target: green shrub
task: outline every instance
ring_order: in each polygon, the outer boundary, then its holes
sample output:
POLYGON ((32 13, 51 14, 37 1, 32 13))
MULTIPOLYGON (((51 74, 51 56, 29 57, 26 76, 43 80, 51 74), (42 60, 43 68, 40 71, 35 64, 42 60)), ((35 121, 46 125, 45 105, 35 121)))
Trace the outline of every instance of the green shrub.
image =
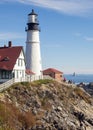
POLYGON ((26 87, 30 86, 30 83, 29 82, 21 82, 21 85, 28 86, 26 87))
POLYGON ((34 85, 38 85, 45 84, 53 82, 53 80, 47 79, 39 79, 41 80, 37 80, 32 83, 34 85))
POLYGON ((87 103, 91 104, 91 100, 89 96, 80 88, 76 87, 74 90, 75 93, 82 99, 87 103))

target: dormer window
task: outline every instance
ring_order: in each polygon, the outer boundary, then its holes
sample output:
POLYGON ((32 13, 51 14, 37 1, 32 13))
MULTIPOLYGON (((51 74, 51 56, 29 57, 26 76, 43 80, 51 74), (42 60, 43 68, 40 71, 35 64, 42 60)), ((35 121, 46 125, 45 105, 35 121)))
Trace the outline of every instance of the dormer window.
POLYGON ((9 57, 4 57, 2 61, 9 61, 9 57))

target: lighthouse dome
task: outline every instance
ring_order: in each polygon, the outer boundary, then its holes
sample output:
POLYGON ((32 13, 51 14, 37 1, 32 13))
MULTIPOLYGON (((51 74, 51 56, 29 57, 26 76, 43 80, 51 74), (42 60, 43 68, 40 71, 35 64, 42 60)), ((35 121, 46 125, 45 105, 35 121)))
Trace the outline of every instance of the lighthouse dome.
POLYGON ((27 15, 34 15, 38 16, 39 15, 35 13, 33 8, 32 11, 30 14, 27 15))

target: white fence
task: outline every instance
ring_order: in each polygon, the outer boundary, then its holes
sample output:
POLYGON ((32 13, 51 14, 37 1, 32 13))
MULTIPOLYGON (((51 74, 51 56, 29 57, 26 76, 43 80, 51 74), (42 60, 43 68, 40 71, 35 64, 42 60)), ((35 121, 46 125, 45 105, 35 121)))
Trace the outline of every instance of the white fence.
POLYGON ((1 92, 9 87, 13 84, 14 84, 14 79, 10 79, 12 80, 8 80, 7 82, 0 84, 0 92, 1 92))
POLYGON ((1 84, 0 85, 0 92, 1 92, 6 89, 8 88, 15 83, 22 82, 30 82, 41 79, 53 79, 53 78, 47 75, 43 76, 44 75, 40 76, 30 76, 32 77, 28 76, 30 77, 26 76, 25 79, 21 78, 20 79, 16 79, 14 78, 7 81, 1 84))
POLYGON ((20 82, 31 82, 36 80, 43 79, 43 76, 28 76, 30 77, 26 76, 24 80, 24 78, 16 79, 14 78, 7 81, 1 84, 0 85, 0 92, 1 92, 6 89, 10 87, 12 84, 20 82))

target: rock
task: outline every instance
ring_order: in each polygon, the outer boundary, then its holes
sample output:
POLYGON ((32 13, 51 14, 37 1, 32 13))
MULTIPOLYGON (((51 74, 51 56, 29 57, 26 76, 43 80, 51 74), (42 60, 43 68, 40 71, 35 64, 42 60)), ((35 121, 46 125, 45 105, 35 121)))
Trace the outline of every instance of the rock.
POLYGON ((89 85, 91 87, 93 87, 93 82, 90 82, 89 85))
POLYGON ((62 111, 62 109, 59 105, 57 108, 58 111, 62 111))
MULTIPOLYGON (((16 130, 86 130, 93 130, 93 114, 92 116, 93 111, 93 107, 92 103, 88 102, 91 98, 91 102, 93 102, 93 97, 85 92, 83 88, 83 87, 78 87, 65 83, 64 84, 58 83, 54 81, 55 82, 39 85, 40 86, 34 85, 30 85, 32 86, 28 87, 24 85, 20 87, 21 86, 14 87, 9 90, 5 93, 4 93, 3 97, 6 97, 7 101, 11 100, 11 104, 15 104, 15 105, 21 114, 18 115, 21 115, 22 113, 22 117, 19 117, 15 118, 16 116, 17 115, 13 116, 15 123, 17 119, 17 128, 15 127, 16 130), (27 126, 27 128, 24 127, 27 126), (27 114, 29 115, 24 115, 27 114)), ((88 87, 84 86, 86 89, 88 87)))
POLYGON ((88 123, 92 125, 93 127, 93 117, 92 119, 90 118, 91 119, 86 119, 88 123))
POLYGON ((32 112, 35 116, 37 114, 37 110, 34 108, 33 107, 32 112))

